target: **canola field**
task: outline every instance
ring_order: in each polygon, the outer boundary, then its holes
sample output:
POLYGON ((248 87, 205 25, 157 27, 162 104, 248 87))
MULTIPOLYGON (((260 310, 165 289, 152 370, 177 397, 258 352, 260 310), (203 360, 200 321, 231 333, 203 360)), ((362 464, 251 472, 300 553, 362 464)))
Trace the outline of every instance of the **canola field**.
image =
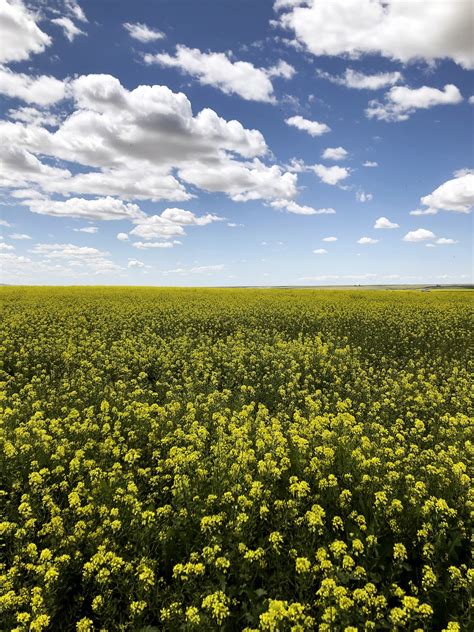
POLYGON ((465 292, 107 288, 1 288, 0 563, 0 631, 242 631, 295 632, 469 630, 469 604, 473 575, 470 565, 472 445, 472 294, 465 292))

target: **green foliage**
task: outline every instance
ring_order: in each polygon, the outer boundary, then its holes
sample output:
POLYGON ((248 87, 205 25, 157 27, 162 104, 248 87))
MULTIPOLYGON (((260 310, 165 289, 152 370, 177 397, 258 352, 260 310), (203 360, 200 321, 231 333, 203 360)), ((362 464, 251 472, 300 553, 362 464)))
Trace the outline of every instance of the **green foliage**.
POLYGON ((0 630, 165 630, 329 631, 386 630, 463 630, 469 627, 469 557, 472 445, 472 365, 467 351, 471 333, 470 295, 462 292, 441 293, 285 290, 238 290, 98 288, 3 288, 0 381, 1 563, 0 630))

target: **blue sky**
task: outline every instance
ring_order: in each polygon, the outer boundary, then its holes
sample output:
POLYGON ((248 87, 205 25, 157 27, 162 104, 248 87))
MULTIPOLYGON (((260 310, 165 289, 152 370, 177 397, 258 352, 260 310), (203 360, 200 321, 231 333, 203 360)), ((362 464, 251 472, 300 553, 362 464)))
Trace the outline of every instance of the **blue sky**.
POLYGON ((474 203, 472 71, 474 67, 470 2, 414 2, 366 0, 237 0, 83 1, 67 0, 27 2, 0 0, 0 207, 1 213, 0 270, 3 283, 40 284, 236 285, 295 285, 417 283, 464 283, 472 281, 472 207, 474 203))

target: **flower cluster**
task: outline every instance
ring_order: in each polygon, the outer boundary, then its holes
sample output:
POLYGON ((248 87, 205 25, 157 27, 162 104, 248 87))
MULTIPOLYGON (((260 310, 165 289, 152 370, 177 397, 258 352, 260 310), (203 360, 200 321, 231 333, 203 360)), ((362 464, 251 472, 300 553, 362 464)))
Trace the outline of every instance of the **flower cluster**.
POLYGON ((469 565, 470 516, 473 509, 470 463, 472 459, 472 364, 467 351, 472 332, 469 298, 467 292, 387 292, 308 290, 237 290, 97 288, 4 288, 0 337, 0 465, 2 476, 0 538, 0 628, 14 632, 60 630, 239 630, 254 631, 461 630, 469 628, 469 595, 474 577, 469 565))

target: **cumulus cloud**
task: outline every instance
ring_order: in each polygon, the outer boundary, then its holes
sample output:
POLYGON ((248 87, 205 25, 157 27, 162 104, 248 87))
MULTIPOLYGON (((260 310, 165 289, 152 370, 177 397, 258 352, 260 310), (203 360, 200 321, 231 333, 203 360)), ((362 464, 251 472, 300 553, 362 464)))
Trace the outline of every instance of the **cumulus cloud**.
POLYGON ((65 271, 72 271, 78 268, 84 270, 85 275, 91 273, 98 274, 114 273, 122 268, 108 259, 108 253, 94 248, 72 244, 51 244, 39 243, 30 252, 36 255, 41 255, 45 261, 58 261, 63 262, 66 266, 65 271))
POLYGON ((98 227, 92 226, 88 226, 90 227, 77 228, 73 228, 74 232, 80 232, 90 234, 96 234, 98 231, 98 227))
POLYGON ((327 254, 328 251, 326 249, 320 248, 322 249, 317 249, 313 250, 313 253, 319 255, 327 254))
POLYGON ((1 219, 0 220, 0 226, 7 227, 11 227, 11 224, 5 220, 1 219))
POLYGON ((36 23, 36 16, 30 11, 25 6, 20 0, 15 2, 10 2, 6 0, 0 0, 0 63, 25 60, 29 58, 31 54, 37 54, 43 52, 52 42, 51 38, 38 27, 36 23))
POLYGON ((442 238, 438 238, 435 243, 439 245, 453 245, 459 243, 458 241, 451 238, 440 237, 442 238))
POLYGON ((167 208, 161 213, 161 217, 172 223, 183 225, 189 225, 204 226, 216 221, 221 221, 225 219, 214 214, 208 214, 201 216, 197 216, 193 213, 179 208, 167 208))
POLYGON ((339 146, 340 147, 330 148, 329 147, 324 150, 322 154, 322 158, 328 160, 338 161, 346 159, 348 155, 348 153, 343 147, 339 146))
POLYGON ((130 232, 131 235, 150 241, 159 238, 169 239, 178 236, 185 236, 185 232, 182 226, 203 226, 216 221, 220 221, 224 218, 211 214, 207 214, 203 216, 197 216, 191 212, 176 208, 169 208, 159 215, 146 216, 135 221, 135 226, 130 232))
POLYGON ((403 0, 306 0, 301 2, 278 2, 275 9, 284 11, 278 17, 278 25, 292 31, 298 43, 315 55, 342 55, 356 58, 364 54, 377 54, 406 63, 423 60, 429 63, 441 59, 451 59, 463 67, 469 69, 474 67, 474 52, 472 46, 472 3, 468 0, 461 0, 454 2, 407 2, 403 0))
POLYGON ((299 115, 298 115, 285 119, 285 123, 290 126, 296 127, 298 129, 306 132, 313 137, 319 136, 330 131, 330 127, 323 123, 306 119, 299 115))
POLYGON ((297 192, 296 184, 297 180, 296 176, 288 172, 284 173, 278 165, 267 166, 257 159, 249 163, 243 163, 228 159, 215 165, 209 164, 206 169, 199 163, 179 170, 180 178, 208 192, 225 192, 232 200, 242 202, 251 200, 281 198, 293 198, 297 192))
POLYGON ((330 185, 337 185, 341 181, 349 177, 350 173, 350 169, 337 166, 328 167, 324 165, 320 164, 316 164, 309 167, 320 179, 323 182, 330 185))
POLYGON ((237 120, 226 121, 209 108, 194 115, 189 101, 183 93, 173 93, 168 87, 143 85, 128 92, 116 78, 109 75, 90 75, 80 77, 70 83, 70 96, 75 100, 76 110, 53 131, 37 123, 0 121, 1 162, 0 177, 1 185, 13 188, 30 188, 34 183, 48 194, 114 196, 124 199, 185 200, 193 197, 184 186, 190 184, 212 192, 222 192, 237 200, 293 197, 296 193, 296 177, 275 165, 268 166, 256 158, 268 155, 268 148, 260 131, 245 129, 237 120), (79 164, 83 168, 74 174, 68 170, 49 166, 46 159, 57 159, 79 164))
POLYGON ((386 88, 394 85, 400 82, 403 78, 402 73, 398 71, 372 74, 370 75, 355 71, 349 67, 342 76, 336 76, 323 71, 318 71, 317 76, 339 85, 354 89, 376 90, 386 88))
POLYGON ((363 164, 364 167, 369 168, 373 168, 378 167, 378 163, 375 161, 365 161, 363 164))
POLYGON ((79 35, 86 35, 86 33, 79 28, 70 18, 63 16, 63 17, 52 19, 51 22, 62 28, 65 37, 71 42, 79 35))
POLYGON ((403 241, 416 243, 435 239, 435 235, 431 230, 420 228, 409 232, 403 237, 403 241))
POLYGON ((412 210, 409 214, 414 216, 433 215, 437 214, 438 210, 431 208, 423 209, 417 208, 419 209, 412 210))
POLYGON ((151 267, 149 266, 148 266, 143 262, 139 260, 133 259, 129 259, 128 262, 127 267, 130 268, 140 268, 151 267))
POLYGON ((82 22, 88 22, 87 18, 83 10, 79 4, 74 0, 65 0, 65 6, 70 16, 82 22))
POLYGON ((163 271, 164 275, 174 274, 181 275, 211 275, 225 270, 225 264, 216 264, 214 265, 208 265, 189 267, 182 267, 163 271))
POLYGON ((273 208, 284 209, 289 212, 294 214, 303 215, 311 215, 332 214, 336 213, 335 209, 331 208, 321 208, 317 209, 310 206, 298 204, 292 200, 278 199, 270 203, 273 208))
POLYGON ((323 237, 322 241, 330 243, 332 242, 336 242, 338 239, 337 237, 333 236, 329 236, 324 238, 323 237))
POLYGON ((14 109, 10 109, 7 113, 9 118, 26 123, 30 125, 45 126, 57 126, 60 120, 58 116, 45 109, 40 110, 36 108, 28 106, 24 106, 14 109))
POLYGON ((370 101, 366 113, 367 117, 390 122, 395 122, 407 120, 417 109, 428 109, 437 105, 456 104, 461 102, 463 98, 458 88, 452 84, 446 84, 442 90, 435 88, 424 86, 415 90, 405 86, 398 86, 394 87, 386 94, 384 103, 376 100, 370 101))
POLYGON ((374 244, 378 242, 378 240, 370 237, 364 236, 365 237, 361 237, 357 242, 358 244, 365 245, 370 245, 374 244))
POLYGON ((177 244, 182 243, 176 240, 172 241, 164 241, 142 242, 140 241, 132 243, 132 246, 138 249, 144 250, 149 249, 163 249, 173 248, 177 244))
POLYGON ((0 242, 0 251, 11 251, 15 250, 15 247, 12 245, 7 244, 3 242, 0 242))
POLYGON ((430 194, 422 197, 421 200, 422 204, 428 208, 424 210, 417 209, 411 212, 412 215, 431 214, 435 214, 439 211, 446 211, 462 213, 469 213, 474 204, 474 173, 461 171, 457 173, 457 177, 447 181, 442 184, 430 194))
POLYGON ((35 77, 21 73, 17 73, 3 66, 0 66, 0 93, 12 98, 17 98, 29 103, 34 103, 43 106, 50 105, 59 101, 65 97, 66 83, 51 76, 43 75, 35 77))
POLYGON ((394 229, 399 228, 399 224, 395 223, 391 221, 387 218, 383 216, 378 218, 375 222, 374 227, 376 229, 394 229))
POLYGON ((358 190, 356 193, 356 197, 357 201, 364 203, 366 202, 370 202, 373 198, 373 194, 364 192, 363 190, 358 190))
POLYGON ((34 213, 59 217, 69 217, 86 219, 91 220, 120 220, 127 219, 132 220, 144 218, 145 215, 136 204, 124 203, 123 201, 110 197, 96 199, 70 198, 64 201, 60 200, 41 199, 37 200, 25 200, 22 204, 28 207, 34 213))
POLYGON ((120 241, 127 241, 129 238, 128 234, 123 232, 121 232, 117 234, 117 239, 120 241))
POLYGON ((275 65, 266 70, 269 77, 281 77, 287 79, 291 79, 296 73, 295 68, 290 64, 283 60, 279 60, 275 65))
POLYGON ((31 240, 32 238, 30 235, 22 233, 14 233, 8 236, 11 237, 9 238, 16 240, 31 240))
POLYGON ((148 27, 146 24, 140 23, 133 23, 127 22, 122 25, 128 32, 131 37, 143 43, 147 43, 156 41, 165 38, 165 34, 159 30, 148 27))
POLYGON ((288 79, 293 76, 294 70, 290 65, 282 61, 269 69, 257 68, 251 62, 232 61, 226 53, 218 53, 214 52, 206 53, 195 48, 191 49, 183 45, 177 45, 174 57, 166 53, 148 54, 143 57, 147 64, 157 64, 167 67, 174 67, 198 79, 201 84, 210 85, 227 94, 236 94, 246 100, 258 101, 274 103, 276 100, 273 92, 272 77, 282 77, 288 79))

